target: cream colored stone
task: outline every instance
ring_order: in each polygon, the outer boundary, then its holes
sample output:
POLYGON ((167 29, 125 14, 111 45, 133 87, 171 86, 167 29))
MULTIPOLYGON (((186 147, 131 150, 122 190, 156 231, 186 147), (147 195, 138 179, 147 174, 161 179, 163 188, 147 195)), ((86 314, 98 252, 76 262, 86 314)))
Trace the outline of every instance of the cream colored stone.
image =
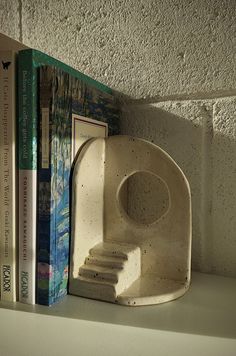
POLYGON ((95 297, 97 299, 103 299, 114 302, 115 298, 122 293, 140 277, 141 273, 141 261, 140 248, 137 246, 133 246, 130 244, 119 244, 103 242, 95 246, 89 251, 89 255, 85 260, 85 264, 79 268, 79 277, 76 281, 76 291, 81 296, 95 297))
MULTIPOLYGON (((190 279, 191 233, 191 201, 189 185, 183 173, 169 155, 152 143, 129 136, 113 136, 106 139, 99 138, 89 141, 83 148, 75 165, 73 174, 72 209, 72 238, 70 280, 70 293, 97 299, 128 305, 140 305, 160 303, 174 299, 184 294, 189 287, 190 279), (158 177, 166 186, 169 198, 169 205, 167 211, 151 223, 137 221, 130 217, 123 205, 124 193, 120 201, 120 193, 126 180, 138 172, 146 172, 158 177), (100 225, 99 233, 94 227, 100 225), (103 216, 100 214, 103 205, 103 216), (98 209, 93 207, 98 204, 98 209), (94 195, 96 190, 96 199, 94 195), (90 222, 88 227, 88 218, 90 222)), ((158 202, 150 197, 150 205, 154 206, 158 202)))
POLYGON ((77 278, 79 270, 79 267, 83 265, 90 249, 103 241, 103 190, 104 177, 105 143, 99 140, 94 143, 95 150, 92 150, 91 147, 83 147, 77 161, 77 170, 80 166, 79 175, 79 179, 76 180, 73 185, 73 192, 72 201, 73 211, 79 212, 79 218, 75 215, 72 220, 72 231, 78 231, 81 236, 87 236, 83 241, 83 245, 79 244, 79 239, 75 238, 71 240, 71 251, 73 251, 70 262, 71 267, 70 270, 71 278, 77 278), (76 199, 76 192, 79 192, 80 199, 76 199), (83 156, 86 151, 87 160, 83 160, 83 156))

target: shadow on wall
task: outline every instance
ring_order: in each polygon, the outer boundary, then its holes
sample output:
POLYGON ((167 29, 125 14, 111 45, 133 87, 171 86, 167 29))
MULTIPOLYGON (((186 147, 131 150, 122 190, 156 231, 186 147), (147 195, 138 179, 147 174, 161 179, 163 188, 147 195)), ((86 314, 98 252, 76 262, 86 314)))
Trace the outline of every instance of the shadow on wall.
POLYGON ((176 162, 184 172, 190 184, 192 199, 193 220, 192 265, 193 270, 227 276, 236 277, 236 262, 235 258, 236 244, 235 234, 236 218, 236 206, 235 202, 236 188, 236 136, 225 135, 223 129, 217 130, 217 121, 225 121, 218 117, 214 117, 214 100, 205 101, 196 100, 192 101, 164 102, 161 103, 136 105, 131 104, 124 107, 121 133, 136 136, 150 141, 164 149, 176 162))

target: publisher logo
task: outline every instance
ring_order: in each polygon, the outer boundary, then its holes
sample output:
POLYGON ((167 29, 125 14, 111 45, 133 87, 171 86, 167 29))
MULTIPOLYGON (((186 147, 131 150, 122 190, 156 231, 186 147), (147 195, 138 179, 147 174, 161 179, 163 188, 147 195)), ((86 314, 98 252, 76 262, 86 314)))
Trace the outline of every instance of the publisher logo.
POLYGON ((3 62, 2 60, 2 64, 3 70, 8 70, 9 67, 11 63, 10 61, 6 62, 3 62))
POLYGON ((21 272, 21 297, 23 298, 27 298, 28 296, 28 272, 23 272, 25 271, 21 272))
POLYGON ((11 290, 11 267, 8 265, 3 265, 3 291, 6 292, 10 292, 11 290))

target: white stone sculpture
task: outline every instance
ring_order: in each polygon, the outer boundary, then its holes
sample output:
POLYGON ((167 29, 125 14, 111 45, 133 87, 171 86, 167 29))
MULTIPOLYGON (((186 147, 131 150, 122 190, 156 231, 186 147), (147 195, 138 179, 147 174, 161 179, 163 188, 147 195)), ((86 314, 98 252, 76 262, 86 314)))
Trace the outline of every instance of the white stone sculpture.
MULTIPOLYGON (((81 149, 74 167, 72 189, 72 234, 69 290, 71 294, 120 304, 133 306, 162 303, 175 299, 183 295, 189 287, 190 281, 191 237, 191 200, 189 184, 182 171, 169 155, 157 146, 144 140, 128 136, 113 136, 106 138, 98 138, 89 140, 81 149), (145 193, 150 197, 155 197, 154 191, 144 190, 142 200, 127 201, 130 192, 133 188, 132 179, 140 173, 149 175, 160 181, 166 191, 167 200, 163 214, 156 219, 134 219, 131 206, 136 204, 133 210, 145 201, 145 193)), ((152 214, 158 204, 156 198, 150 201, 152 214)), ((133 196, 138 194, 138 183, 133 196)))

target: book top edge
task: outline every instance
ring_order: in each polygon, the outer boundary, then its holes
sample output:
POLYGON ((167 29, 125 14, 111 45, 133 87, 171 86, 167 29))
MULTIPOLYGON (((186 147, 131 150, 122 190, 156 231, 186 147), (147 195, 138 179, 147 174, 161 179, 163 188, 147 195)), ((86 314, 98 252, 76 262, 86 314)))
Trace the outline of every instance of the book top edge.
POLYGON ((88 84, 93 86, 100 90, 109 94, 113 94, 113 90, 109 87, 104 84, 99 82, 92 78, 88 76, 68 65, 57 59, 38 50, 34 49, 24 49, 19 51, 19 58, 24 58, 29 56, 29 60, 31 56, 32 63, 34 67, 39 67, 45 65, 53 65, 63 69, 66 72, 77 78, 82 80, 88 84))

